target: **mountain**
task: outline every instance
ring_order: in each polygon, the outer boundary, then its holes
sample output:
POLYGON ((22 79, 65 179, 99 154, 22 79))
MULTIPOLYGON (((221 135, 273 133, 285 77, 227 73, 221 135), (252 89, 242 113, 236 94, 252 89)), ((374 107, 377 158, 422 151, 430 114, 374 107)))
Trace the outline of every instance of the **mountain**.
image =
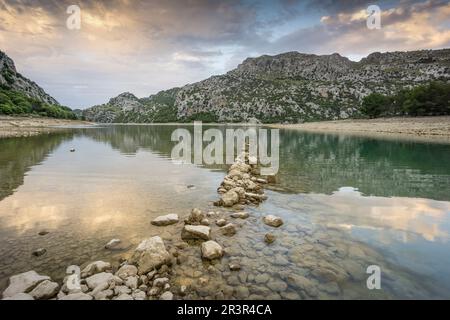
POLYGON ((62 106, 52 97, 48 94, 38 85, 34 82, 26 78, 17 72, 15 65, 12 59, 7 56, 4 52, 0 51, 0 114, 35 114, 45 116, 61 118, 74 118, 76 117, 70 108, 62 106))
POLYGON ((13 60, 8 57, 4 52, 0 51, 0 85, 5 86, 12 90, 18 91, 24 93, 27 97, 36 99, 42 102, 53 105, 60 105, 54 98, 49 95, 40 87, 34 82, 22 76, 16 69, 13 60))
POLYGON ((101 122, 157 122, 155 115, 164 111, 169 121, 184 121, 195 120, 229 122, 246 121, 254 117, 264 122, 299 122, 315 120, 343 119, 359 115, 363 98, 374 92, 387 95, 392 95, 406 88, 410 88, 436 80, 442 80, 446 82, 450 80, 450 49, 403 52, 372 53, 358 62, 354 62, 336 53, 331 55, 319 55, 290 52, 272 56, 265 55, 260 57, 247 59, 235 69, 223 75, 214 76, 202 81, 179 88, 161 92, 146 99, 129 98, 118 108, 116 101, 89 109, 84 114, 90 120, 101 122), (168 99, 158 99, 166 95, 168 99))
POLYGON ((108 123, 139 123, 168 122, 177 121, 177 109, 174 107, 176 96, 179 90, 177 87, 166 91, 162 91, 146 98, 139 99, 131 93, 125 92, 114 98, 110 99, 108 103, 89 108, 83 111, 83 117, 90 121, 108 123))

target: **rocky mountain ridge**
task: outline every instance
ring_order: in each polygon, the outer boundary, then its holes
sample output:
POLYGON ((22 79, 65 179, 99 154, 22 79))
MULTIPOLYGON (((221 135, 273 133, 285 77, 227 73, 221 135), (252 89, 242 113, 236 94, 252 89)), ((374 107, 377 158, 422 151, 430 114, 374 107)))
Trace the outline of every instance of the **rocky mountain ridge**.
POLYGON ((51 105, 59 105, 58 101, 45 92, 41 87, 34 82, 26 78, 17 72, 15 65, 12 59, 7 56, 4 52, 0 51, 0 85, 9 89, 20 92, 26 95, 27 97, 32 98, 51 105))
POLYGON ((403 52, 372 53, 358 62, 354 62, 336 53, 329 55, 319 55, 290 52, 272 56, 265 55, 257 58, 248 58, 235 69, 223 75, 215 76, 199 82, 159 93, 148 98, 139 99, 128 93, 120 95, 106 104, 88 109, 83 114, 89 120, 100 122, 156 122, 201 120, 206 121, 229 122, 247 121, 253 117, 265 122, 289 122, 293 123, 306 121, 344 119, 358 115, 362 99, 371 93, 393 94, 404 88, 409 88, 435 80, 450 81, 450 49, 403 52), (166 117, 154 116, 163 113, 166 117))

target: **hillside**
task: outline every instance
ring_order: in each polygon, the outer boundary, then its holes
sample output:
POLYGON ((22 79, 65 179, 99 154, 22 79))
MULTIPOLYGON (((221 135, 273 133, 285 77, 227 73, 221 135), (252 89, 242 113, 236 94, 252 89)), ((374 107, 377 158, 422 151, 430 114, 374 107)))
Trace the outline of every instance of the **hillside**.
POLYGON ((224 75, 217 76, 180 88, 164 91, 145 99, 138 99, 130 94, 123 94, 104 105, 91 108, 83 113, 88 120, 100 122, 162 122, 154 115, 163 113, 168 121, 182 121, 195 120, 229 122, 246 121, 252 117, 267 123, 280 122, 298 123, 303 121, 344 119, 359 115, 363 98, 374 92, 386 95, 392 95, 402 90, 437 80, 450 81, 450 49, 403 52, 373 53, 358 62, 354 62, 336 53, 322 56, 292 52, 271 56, 264 56, 247 59, 235 69, 224 75))
POLYGON ((52 97, 48 94, 39 86, 34 82, 26 78, 17 72, 15 65, 12 59, 7 56, 4 52, 0 51, 0 114, 13 115, 22 114, 31 114, 59 118, 73 119, 77 118, 70 108, 62 106, 52 97))

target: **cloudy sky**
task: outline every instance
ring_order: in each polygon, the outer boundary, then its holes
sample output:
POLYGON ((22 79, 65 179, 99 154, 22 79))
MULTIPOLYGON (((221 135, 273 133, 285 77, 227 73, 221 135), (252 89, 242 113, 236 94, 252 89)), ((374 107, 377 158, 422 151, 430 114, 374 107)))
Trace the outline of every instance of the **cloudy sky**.
POLYGON ((401 0, 380 1, 342 0, 277 0, 107 0, 101 1, 79 0, 0 0, 0 50, 4 51, 15 61, 18 71, 39 84, 62 104, 75 108, 82 108, 106 102, 112 97, 126 91, 144 97, 161 90, 194 82, 231 70, 247 57, 291 51, 320 54, 329 54, 337 52, 355 61, 374 51, 384 51, 430 49, 450 47, 450 5, 448 0, 409 1, 401 0), (368 30, 366 8, 371 4, 378 5, 382 10, 381 29, 368 30), (81 30, 70 30, 66 27, 67 9, 71 4, 81 7, 81 30))

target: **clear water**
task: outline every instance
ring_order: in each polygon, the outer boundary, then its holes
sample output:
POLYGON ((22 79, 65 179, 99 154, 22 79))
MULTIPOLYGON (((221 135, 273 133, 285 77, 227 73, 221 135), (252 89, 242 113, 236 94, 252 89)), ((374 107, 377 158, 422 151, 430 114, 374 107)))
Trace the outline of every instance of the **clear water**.
MULTIPOLYGON (((395 298, 450 298, 450 145, 387 140, 307 133, 281 129, 280 164, 278 183, 267 190, 268 200, 258 207, 248 207, 251 217, 244 221, 233 221, 241 226, 234 237, 226 237, 215 233, 215 238, 227 251, 226 257, 212 266, 200 260, 200 247, 194 244, 179 252, 181 264, 174 266, 173 287, 186 283, 191 289, 188 298, 302 299, 395 298), (381 290, 368 290, 366 269, 370 264, 381 267, 381 290), (286 223, 276 231, 260 222, 265 214, 274 214, 282 217, 286 223), (277 236, 276 242, 269 246, 264 243, 264 234, 270 231, 277 236), (242 271, 231 273, 227 263, 238 260, 242 271), (208 285, 199 285, 199 277, 207 279, 208 285)), ((149 223, 156 216, 174 212, 184 217, 195 207, 205 210, 221 211, 224 216, 230 214, 226 210, 213 207, 212 202, 218 199, 216 190, 227 170, 222 166, 175 165, 170 159, 171 146, 170 136, 176 126, 110 126, 91 128, 76 128, 63 132, 33 137, 0 140, 0 289, 6 287, 8 276, 33 269, 61 280, 67 266, 102 259, 117 263, 120 257, 129 255, 142 239, 155 235, 162 236, 168 247, 173 249, 180 241, 181 223, 175 226, 158 228, 149 223), (121 238, 125 245, 122 251, 106 251, 103 245, 113 238, 121 238), (36 248, 47 248, 47 253, 39 258, 31 255, 36 248), (50 231, 45 237, 37 235, 42 230, 50 231)))

